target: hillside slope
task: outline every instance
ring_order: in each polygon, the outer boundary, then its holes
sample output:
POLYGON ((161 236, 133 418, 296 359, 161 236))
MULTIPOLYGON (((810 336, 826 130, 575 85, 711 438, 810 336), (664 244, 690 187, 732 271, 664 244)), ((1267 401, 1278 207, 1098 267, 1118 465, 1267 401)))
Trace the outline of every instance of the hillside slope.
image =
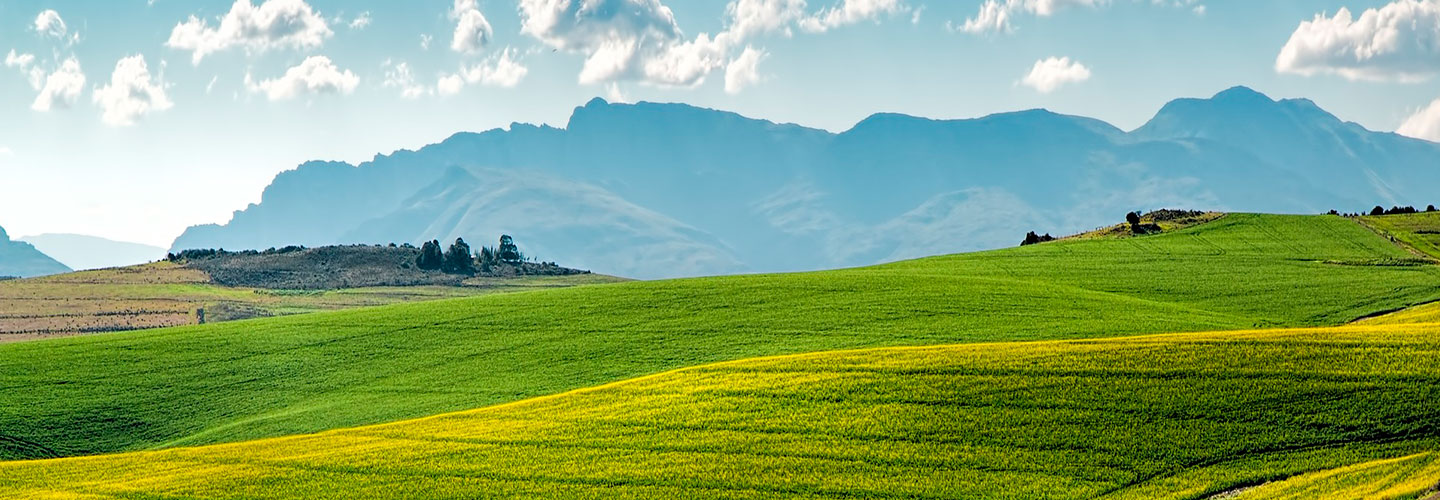
MULTIPOLYGON (((1355 464, 1407 462, 1360 479, 1381 487, 1364 490, 1354 480, 1322 482, 1309 475, 1297 478, 1312 499, 1375 489, 1397 496, 1417 494, 1435 485, 1433 452, 1440 449, 1440 373, 1440 325, 1164 335, 1125 339, 898 348, 809 354, 707 365, 519 403, 378 426, 228 445, 50 461, 0 463, 0 495, 149 495, 194 498, 314 498, 342 490, 347 498, 565 497, 622 498, 785 498, 1194 499, 1242 486, 1355 464)), ((1253 492, 1268 499, 1297 486, 1282 482, 1253 492)))
POLYGON ((392 421, 513 401, 702 363, 768 355, 878 346, 1092 337, 1269 326, 1335 325, 1374 313, 1440 299, 1440 267, 1383 265, 1408 253, 1350 220, 1338 217, 1231 214, 1211 223, 1143 239, 1063 241, 1007 250, 933 258, 868 268, 797 274, 739 276, 594 286, 30 343, 0 345, 0 429, 0 456, 14 458, 75 455, 243 440, 392 421))
POLYGON ((68 267, 41 252, 28 243, 11 240, 3 228, 0 228, 0 277, 26 277, 39 276, 62 273, 70 271, 68 267))
POLYGON ((672 277, 747 272, 799 271, 865 265, 931 255, 1010 246, 1028 230, 1068 235, 1113 222, 1126 212, 1166 207, 1286 213, 1360 210, 1378 203, 1424 206, 1440 188, 1440 171, 1424 167, 1440 163, 1440 145, 1346 123, 1305 100, 1276 100, 1241 86, 1204 99, 1178 99, 1163 107, 1147 125, 1129 133, 1097 120, 1035 109, 968 119, 930 119, 890 113, 874 114, 839 134, 679 104, 590 102, 575 109, 565 128, 519 124, 480 133, 461 133, 414 151, 402 150, 356 165, 314 161, 277 175, 258 203, 240 210, 226 224, 190 227, 172 248, 262 248, 292 244, 381 243, 507 232, 522 242, 545 243, 545 253, 601 273, 640 277, 672 277), (633 255, 655 256, 659 247, 670 262, 657 266, 633 255), (470 172, 476 180, 454 179, 453 167, 470 172))

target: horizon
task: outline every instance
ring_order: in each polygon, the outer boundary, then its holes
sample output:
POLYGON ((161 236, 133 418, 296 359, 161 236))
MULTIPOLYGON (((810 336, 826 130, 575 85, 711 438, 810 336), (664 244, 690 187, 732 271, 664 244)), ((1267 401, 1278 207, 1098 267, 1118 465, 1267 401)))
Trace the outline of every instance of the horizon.
MULTIPOLYGON (((165 247, 188 226, 223 222, 254 202, 276 174, 317 159, 358 164, 383 154, 420 148, 464 131, 480 132, 519 123, 563 127, 572 109, 597 96, 612 102, 679 103, 838 133, 879 112, 937 119, 968 119, 1030 109, 1094 118, 1131 132, 1174 98, 1203 98, 1240 84, 1277 99, 1304 98, 1367 129, 1440 139, 1440 107, 1428 86, 1436 73, 1423 49, 1379 46, 1377 53, 1349 61, 1323 53, 1361 50, 1371 18, 1434 23, 1440 8, 1436 0, 1231 2, 1210 0, 1022 2, 898 0, 736 0, 716 5, 627 0, 627 16, 583 18, 560 24, 540 3, 457 0, 414 6, 327 0, 247 0, 186 3, 158 0, 76 5, 47 0, 0 4, 0 51, 7 54, 0 85, 7 97, 0 105, 0 200, 0 225, 20 236, 62 232, 165 247), (626 58, 606 59, 589 30, 605 25, 616 37, 648 32, 647 42, 626 58), (290 23, 294 31, 257 23, 248 35, 225 27, 277 19, 290 23)), ((1423 31, 1401 31, 1400 37, 1425 37, 1423 31)))

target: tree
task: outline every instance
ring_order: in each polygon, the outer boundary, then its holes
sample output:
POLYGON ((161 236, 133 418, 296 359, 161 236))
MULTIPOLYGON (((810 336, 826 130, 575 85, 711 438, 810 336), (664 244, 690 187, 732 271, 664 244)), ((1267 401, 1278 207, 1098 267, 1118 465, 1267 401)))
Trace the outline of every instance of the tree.
POLYGON ((1130 212, 1126 214, 1126 221, 1132 226, 1138 225, 1140 222, 1140 214, 1137 212, 1130 212))
POLYGON ((504 263, 513 264, 517 264, 523 261, 524 257, 518 250, 518 246, 514 243, 512 238, 508 235, 501 235, 499 245, 496 251, 498 260, 504 263))
POLYGON ((1370 216, 1377 216, 1385 214, 1385 209, 1381 206, 1376 205, 1370 212, 1370 216))
POLYGON ((462 238, 457 238, 455 242, 448 248, 444 255, 443 268, 445 272, 463 274, 474 274, 474 262, 470 247, 462 238))
POLYGON ((1437 211, 1436 207, 1432 204, 1427 206, 1425 211, 1428 212, 1435 212, 1437 211))
POLYGON ((439 269, 443 266, 444 258, 438 240, 434 240, 423 243, 420 254, 417 258, 416 264, 419 269, 426 270, 435 270, 439 269))

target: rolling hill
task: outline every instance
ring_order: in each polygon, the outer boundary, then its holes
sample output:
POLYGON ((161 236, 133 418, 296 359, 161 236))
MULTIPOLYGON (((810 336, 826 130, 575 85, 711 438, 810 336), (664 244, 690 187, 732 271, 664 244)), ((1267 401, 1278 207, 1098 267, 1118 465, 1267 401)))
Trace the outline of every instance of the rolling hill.
POLYGON ((958 120, 939 120, 887 113, 875 114, 839 134, 678 104, 616 104, 597 99, 575 109, 564 128, 519 124, 480 133, 461 133, 415 151, 401 150, 358 165, 313 161, 277 175, 256 204, 237 211, 228 223, 190 227, 171 248, 263 248, 290 244, 381 243, 507 232, 559 259, 603 273, 643 278, 825 269, 1008 246, 1029 230, 1063 235, 1092 229, 1128 211, 1166 206, 1279 213, 1323 213, 1329 209, 1356 210, 1377 204, 1425 204, 1440 187, 1440 145, 1367 129, 1343 121, 1304 99, 1274 100, 1249 88, 1235 87, 1205 99, 1179 99, 1164 106, 1147 124, 1129 133, 1095 119, 1031 110, 958 120))
POLYGON ((1300 490, 1309 498, 1393 498, 1430 491, 1440 470, 1440 381, 1440 325, 1426 324, 1164 335, 1119 339, 981 344, 815 353, 705 365, 543 398, 398 423, 234 444, 70 459, 0 463, 0 495, 148 495, 191 498, 318 498, 342 491, 346 498, 577 497, 590 498, 778 498, 1193 499, 1277 480, 1232 498, 1280 498, 1300 490))
POLYGON ((997 251, 936 257, 867 268, 808 273, 737 276, 590 286, 27 343, 0 345, 0 371, 6 391, 0 392, 0 456, 11 459, 68 456, 239 441, 414 418, 537 397, 698 364, 760 356, 867 347, 1077 338, 1262 327, 1328 326, 1439 299, 1440 268, 1411 259, 1411 254, 1353 221, 1342 217, 1229 214, 1215 221, 1159 235, 1118 239, 1078 239, 997 251))
POLYGON ((0 277, 26 277, 39 276, 69 272, 70 268, 39 251, 33 246, 24 242, 11 240, 3 228, 0 228, 0 277))

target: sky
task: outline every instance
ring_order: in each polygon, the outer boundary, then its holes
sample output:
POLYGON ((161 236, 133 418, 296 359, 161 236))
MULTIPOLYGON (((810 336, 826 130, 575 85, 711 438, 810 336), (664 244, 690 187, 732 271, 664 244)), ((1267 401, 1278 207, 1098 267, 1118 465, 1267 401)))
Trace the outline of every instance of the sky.
POLYGON ((574 108, 599 95, 613 101, 680 102, 839 132, 878 111, 937 118, 967 118, 1034 107, 1102 119, 1127 130, 1140 126, 1171 98, 1210 96, 1233 85, 1246 85, 1277 98, 1306 97, 1340 117, 1371 128, 1440 141, 1440 0, 430 0, 398 1, 262 0, 105 0, 61 1, 3 0, 0 11, 0 224, 13 236, 72 232, 166 247, 189 225, 226 222, 234 211, 256 202, 274 174, 310 160, 362 161, 400 149, 416 149, 462 131, 479 131, 524 122, 563 126, 574 108))

